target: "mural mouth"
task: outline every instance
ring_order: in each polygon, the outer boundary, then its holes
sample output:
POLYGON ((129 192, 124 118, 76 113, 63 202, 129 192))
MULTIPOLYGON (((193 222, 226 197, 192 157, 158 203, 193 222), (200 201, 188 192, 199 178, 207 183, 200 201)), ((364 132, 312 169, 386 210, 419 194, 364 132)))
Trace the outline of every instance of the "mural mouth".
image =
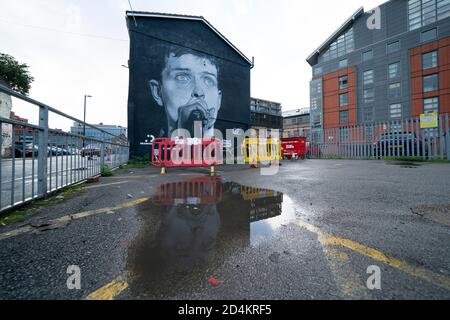
POLYGON ((215 109, 213 108, 209 108, 205 102, 200 100, 195 101, 183 106, 179 109, 179 127, 190 128, 192 127, 194 122, 202 122, 204 129, 209 129, 213 126, 215 121, 214 117, 214 113, 215 109))

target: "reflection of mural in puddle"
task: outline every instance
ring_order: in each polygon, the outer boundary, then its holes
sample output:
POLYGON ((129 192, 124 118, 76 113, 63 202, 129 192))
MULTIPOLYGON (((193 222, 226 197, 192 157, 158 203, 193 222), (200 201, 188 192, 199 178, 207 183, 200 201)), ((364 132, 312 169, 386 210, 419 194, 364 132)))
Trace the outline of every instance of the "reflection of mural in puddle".
POLYGON ((278 229, 295 218, 294 210, 287 208, 292 206, 292 202, 285 197, 286 206, 283 205, 283 194, 274 191, 241 186, 234 183, 222 183, 221 177, 202 177, 196 179, 164 184, 159 187, 153 200, 140 206, 138 216, 142 223, 140 232, 129 248, 128 261, 128 268, 134 279, 130 287, 138 297, 142 294, 147 298, 149 294, 156 298, 185 289, 188 284, 204 280, 206 270, 218 267, 232 254, 241 248, 257 245, 263 241, 269 240, 278 229))

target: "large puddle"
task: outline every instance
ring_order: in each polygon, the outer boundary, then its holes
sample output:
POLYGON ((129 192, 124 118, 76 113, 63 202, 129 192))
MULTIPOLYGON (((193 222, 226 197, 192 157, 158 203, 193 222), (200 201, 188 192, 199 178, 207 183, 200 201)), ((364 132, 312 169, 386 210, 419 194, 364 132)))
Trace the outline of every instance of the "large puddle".
POLYGON ((142 222, 139 234, 129 247, 127 263, 128 270, 133 279, 131 288, 135 297, 150 295, 155 298, 173 295, 173 290, 186 290, 190 283, 197 283, 201 277, 204 282, 205 270, 213 270, 222 265, 227 258, 244 248, 257 246, 263 242, 270 241, 277 232, 296 218, 295 211, 292 201, 281 193, 271 190, 249 187, 230 182, 224 183, 220 177, 202 177, 189 180, 168 183, 160 186, 152 200, 140 206, 138 210, 138 219, 142 222))

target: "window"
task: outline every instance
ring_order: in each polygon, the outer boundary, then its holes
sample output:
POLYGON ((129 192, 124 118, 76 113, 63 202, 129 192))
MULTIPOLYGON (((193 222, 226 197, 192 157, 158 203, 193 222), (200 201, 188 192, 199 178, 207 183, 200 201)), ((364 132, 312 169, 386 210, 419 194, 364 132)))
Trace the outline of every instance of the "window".
POLYGON ((438 20, 440 20, 450 17, 450 1, 448 0, 438 0, 437 3, 437 12, 438 20))
POLYGON ((387 52, 388 54, 396 52, 400 50, 400 41, 396 41, 396 42, 389 43, 387 46, 387 52))
POLYGON ((397 119, 401 119, 402 117, 402 108, 401 104, 393 104, 391 105, 390 106, 390 118, 394 120, 397 119))
POLYGON ((363 62, 366 61, 368 61, 372 59, 373 57, 373 52, 372 50, 368 50, 370 51, 363 52, 362 56, 363 62))
POLYGON ((429 52, 422 55, 422 67, 424 70, 437 67, 438 65, 438 52, 436 51, 431 51, 433 52, 429 52))
POLYGON ((318 128, 316 127, 321 127, 322 123, 321 119, 321 115, 313 115, 312 120, 312 127, 318 128))
POLYGON ((346 94, 340 94, 339 97, 339 106, 347 106, 348 104, 348 93, 344 93, 346 94))
POLYGON ((363 91, 363 95, 364 103, 369 103, 374 101, 374 89, 372 88, 370 89, 366 89, 363 91))
POLYGON ((343 76, 339 78, 339 89, 344 89, 348 88, 348 76, 343 76))
POLYGON ((347 110, 343 111, 340 111, 340 115, 339 113, 340 119, 340 124, 348 124, 349 120, 349 111, 347 110))
POLYGON ((388 93, 389 98, 396 98, 401 97, 401 84, 400 82, 398 83, 394 83, 389 85, 389 95, 388 93))
POLYGON ((322 83, 321 79, 317 79, 319 80, 315 80, 311 81, 310 86, 310 91, 311 95, 317 95, 322 93, 322 83))
POLYGON ((349 136, 349 129, 347 128, 340 128, 340 140, 348 140, 349 136))
POLYGON ((373 107, 363 108, 363 121, 366 122, 373 122, 374 118, 374 111, 373 107))
POLYGON ((368 85, 373 84, 374 80, 374 71, 372 70, 368 70, 363 73, 363 81, 364 85, 368 85))
POLYGON ((319 106, 319 98, 314 97, 312 98, 311 99, 311 108, 312 110, 316 110, 319 106))
POLYGON ((428 113, 432 112, 437 113, 439 112, 439 98, 437 97, 433 97, 435 98, 427 98, 423 100, 424 112, 425 114, 428 113))
POLYGON ((372 140, 374 136, 374 131, 375 131, 373 127, 371 126, 368 126, 364 127, 364 136, 366 140, 372 140))
POLYGON ((388 67, 388 75, 389 79, 395 79, 399 77, 400 75, 400 63, 398 62, 396 63, 390 64, 388 67))
POLYGON ((435 91, 439 89, 439 81, 438 74, 432 74, 434 75, 424 76, 423 79, 423 92, 428 92, 435 91))
POLYGON ((422 25, 425 25, 430 24, 436 22, 436 1, 434 0, 423 0, 422 3, 422 25))
POLYGON ((421 0, 410 0, 408 3, 408 10, 409 30, 413 30, 421 27, 422 26, 421 7, 421 0))
POLYGON ((450 16, 450 0, 408 0, 408 18, 409 30, 414 30, 427 25, 446 18, 450 16))
POLYGON ((340 57, 353 51, 354 47, 353 28, 350 28, 344 33, 339 36, 324 52, 324 53, 319 56, 319 62, 324 62, 329 61, 338 57, 340 57))
POLYGON ((437 39, 437 29, 435 28, 430 30, 422 32, 421 35, 421 42, 426 42, 437 39))
POLYGON ((316 67, 314 70, 314 76, 317 76, 322 74, 323 72, 323 71, 322 67, 316 67))
POLYGON ((340 69, 344 68, 348 66, 348 60, 346 59, 339 61, 339 69, 340 69))

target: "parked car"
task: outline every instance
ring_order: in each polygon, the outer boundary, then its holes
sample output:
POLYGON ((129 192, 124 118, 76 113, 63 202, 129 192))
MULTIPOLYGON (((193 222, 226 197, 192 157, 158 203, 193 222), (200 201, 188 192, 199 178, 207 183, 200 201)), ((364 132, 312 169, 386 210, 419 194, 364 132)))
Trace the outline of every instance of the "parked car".
POLYGON ((33 145, 33 143, 25 142, 15 142, 15 157, 17 158, 30 157, 33 155, 33 150, 34 152, 34 156, 36 157, 38 153, 38 149, 36 145, 33 145))
POLYGON ((72 147, 69 147, 68 150, 68 154, 71 155, 76 155, 80 154, 80 150, 76 148, 72 147))
MULTIPOLYGON (((389 154, 392 156, 407 154, 408 148, 410 155, 421 156, 423 155, 423 148, 422 139, 418 137, 416 133, 406 132, 389 132, 387 133, 383 133, 378 141, 374 143, 374 154, 381 156, 388 156, 389 154), (416 151, 419 150, 419 153, 416 151)), ((425 155, 428 155, 428 150, 427 145, 425 142, 425 155)))
POLYGON ((81 156, 84 157, 88 156, 89 157, 98 156, 99 158, 100 154, 100 150, 97 146, 91 145, 85 146, 87 147, 82 148, 81 152, 81 156))

